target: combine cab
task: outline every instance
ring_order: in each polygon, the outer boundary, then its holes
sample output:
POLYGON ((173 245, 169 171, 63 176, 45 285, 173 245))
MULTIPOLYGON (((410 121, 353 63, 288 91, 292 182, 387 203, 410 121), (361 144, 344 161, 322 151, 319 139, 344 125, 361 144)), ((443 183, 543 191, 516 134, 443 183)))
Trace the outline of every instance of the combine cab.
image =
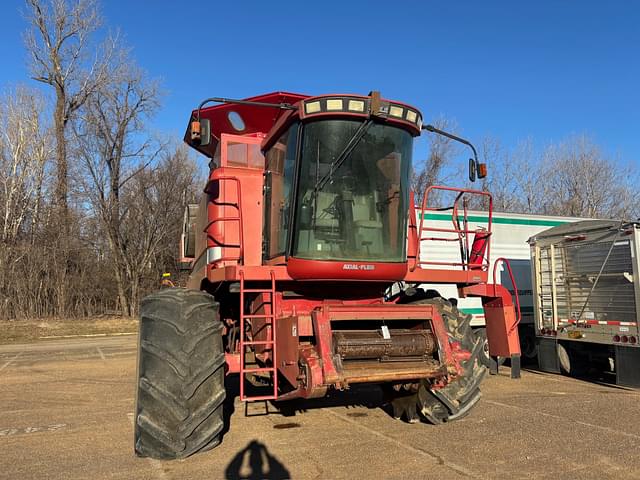
MULTIPOLYGON (((169 288, 148 297, 142 302, 135 437, 136 454, 158 458, 180 458, 215 447, 221 440, 225 375, 240 375, 240 399, 248 401, 323 397, 330 389, 344 390, 357 383, 378 384, 386 390, 395 417, 411 422, 424 420, 437 425, 466 415, 481 397, 479 387, 487 369, 479 360, 483 345, 470 328, 471 315, 465 315, 435 290, 423 291, 419 284, 457 285, 459 297, 480 297, 484 308, 491 355, 512 358, 512 374, 518 376, 519 352, 516 316, 510 293, 500 285, 488 284, 491 228, 470 230, 466 216, 468 202, 474 198, 491 212, 491 196, 483 191, 433 187, 423 194, 421 206, 416 209, 410 187, 413 140, 425 130, 471 145, 463 139, 422 124, 422 113, 408 105, 384 99, 374 91, 367 96, 331 95, 312 97, 288 93, 273 93, 243 100, 209 99, 193 111, 184 140, 210 159, 210 175, 200 203, 188 207, 181 244, 182 261, 192 269, 187 289, 169 288), (451 214, 451 228, 428 228, 422 220, 433 207, 428 199, 450 193, 453 203, 437 210, 451 214), (447 264, 429 261, 426 251, 442 242, 458 242, 461 260, 447 264)), ((485 175, 486 168, 475 159, 470 160, 470 179, 485 175)))

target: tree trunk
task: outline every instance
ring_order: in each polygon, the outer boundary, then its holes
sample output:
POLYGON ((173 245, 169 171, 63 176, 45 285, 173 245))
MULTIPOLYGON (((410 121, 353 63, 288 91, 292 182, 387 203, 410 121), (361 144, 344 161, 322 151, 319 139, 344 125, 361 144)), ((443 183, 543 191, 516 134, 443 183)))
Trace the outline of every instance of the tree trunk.
POLYGON ((122 310, 123 315, 129 315, 129 308, 130 310, 129 302, 124 285, 123 273, 118 263, 120 262, 115 262, 114 267, 114 274, 116 279, 116 283, 118 294, 118 301, 122 310))
POLYGON ((137 316, 138 312, 140 289, 139 290, 140 280, 138 275, 133 275, 130 281, 131 292, 129 310, 129 316, 133 317, 137 316))
POLYGON ((54 126, 56 142, 56 181, 55 198, 63 231, 67 234, 69 229, 68 206, 67 198, 68 190, 68 172, 67 153, 65 133, 67 120, 65 114, 66 97, 65 92, 62 88, 58 87, 56 90, 56 102, 54 116, 54 126))

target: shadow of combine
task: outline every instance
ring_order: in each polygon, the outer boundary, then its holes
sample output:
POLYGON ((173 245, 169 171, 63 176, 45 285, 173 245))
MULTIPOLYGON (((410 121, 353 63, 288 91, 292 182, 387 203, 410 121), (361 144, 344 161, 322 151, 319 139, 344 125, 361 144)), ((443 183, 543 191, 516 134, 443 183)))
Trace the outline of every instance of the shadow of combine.
MULTIPOLYGON (((297 399, 286 401, 254 402, 265 404, 264 413, 248 413, 247 407, 249 403, 245 403, 245 416, 280 415, 287 417, 293 417, 311 410, 329 407, 363 407, 369 409, 375 409, 380 408, 391 416, 391 410, 387 405, 389 400, 379 385, 353 385, 349 390, 341 391, 329 390, 325 397, 313 399, 297 399)), ((225 424, 223 434, 229 430, 231 420, 235 410, 234 402, 239 395, 239 376, 231 375, 225 378, 226 398, 224 404, 224 420, 225 424)), ((272 392, 271 386, 267 392, 263 387, 251 385, 247 382, 245 391, 247 395, 258 395, 272 392)))
POLYGON ((273 480, 285 480, 291 478, 290 472, 275 456, 271 455, 265 445, 254 439, 243 449, 237 453, 225 469, 225 479, 230 480, 260 480, 264 479, 273 480))
POLYGON ((383 409, 386 413, 391 414, 391 409, 387 407, 388 400, 379 386, 373 385, 353 385, 349 390, 341 391, 328 391, 325 397, 313 399, 297 399, 284 402, 274 402, 273 405, 279 410, 280 414, 286 417, 293 417, 311 410, 332 407, 361 407, 369 409, 383 409))
POLYGON ((224 380, 226 396, 223 405, 223 416, 224 426, 221 435, 224 435, 230 430, 231 420, 235 411, 235 399, 239 394, 239 379, 237 375, 231 375, 229 376, 225 376, 225 380, 224 380))

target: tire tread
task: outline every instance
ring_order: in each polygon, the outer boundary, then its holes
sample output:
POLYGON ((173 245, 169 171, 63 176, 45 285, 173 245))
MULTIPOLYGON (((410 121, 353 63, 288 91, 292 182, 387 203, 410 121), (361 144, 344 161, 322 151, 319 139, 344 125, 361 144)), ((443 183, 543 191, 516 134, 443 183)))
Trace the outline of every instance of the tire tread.
POLYGON ((433 390, 427 380, 421 381, 417 392, 409 397, 402 397, 396 398, 391 401, 394 417, 399 418, 404 415, 409 422, 414 423, 416 419, 416 410, 426 420, 433 424, 440 424, 462 418, 467 415, 480 398, 481 394, 479 387, 488 370, 478 360, 483 345, 475 335, 470 325, 472 315, 464 315, 447 301, 441 298, 416 300, 415 304, 429 304, 436 305, 444 318, 450 338, 460 343, 471 352, 470 358, 462 362, 463 372, 459 377, 441 389, 433 390))
POLYGON ((136 403, 136 420, 134 424, 135 452, 140 456, 162 459, 178 459, 213 448, 221 442, 221 434, 224 428, 223 403, 225 398, 224 381, 225 357, 222 344, 222 325, 218 318, 218 305, 212 296, 204 292, 171 287, 152 294, 141 301, 141 322, 138 361, 138 387, 136 403))

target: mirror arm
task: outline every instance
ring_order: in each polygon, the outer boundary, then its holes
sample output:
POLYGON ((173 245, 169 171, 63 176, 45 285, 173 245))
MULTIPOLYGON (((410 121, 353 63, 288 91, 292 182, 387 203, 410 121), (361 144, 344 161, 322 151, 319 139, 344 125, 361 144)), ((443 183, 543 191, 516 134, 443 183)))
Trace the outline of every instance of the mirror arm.
POLYGON ((191 137, 192 141, 200 142, 201 138, 201 109, 208 103, 220 103, 244 105, 251 105, 260 107, 275 108, 286 110, 297 110, 299 107, 286 103, 272 103, 233 99, 218 97, 212 97, 204 100, 199 104, 195 118, 192 114, 191 131, 191 137))
POLYGON ((422 126, 422 129, 437 134, 444 136, 458 142, 466 145, 470 147, 473 153, 475 165, 476 165, 476 171, 479 171, 479 162, 476 150, 472 143, 465 139, 452 134, 437 128, 431 125, 427 124, 422 126))
POLYGON ((243 105, 250 105, 262 107, 273 108, 277 108, 285 110, 297 110, 299 107, 286 103, 272 103, 243 100, 233 99, 221 97, 212 97, 204 100, 200 103, 197 109, 197 120, 200 121, 200 113, 202 108, 208 103, 223 103, 243 105))

